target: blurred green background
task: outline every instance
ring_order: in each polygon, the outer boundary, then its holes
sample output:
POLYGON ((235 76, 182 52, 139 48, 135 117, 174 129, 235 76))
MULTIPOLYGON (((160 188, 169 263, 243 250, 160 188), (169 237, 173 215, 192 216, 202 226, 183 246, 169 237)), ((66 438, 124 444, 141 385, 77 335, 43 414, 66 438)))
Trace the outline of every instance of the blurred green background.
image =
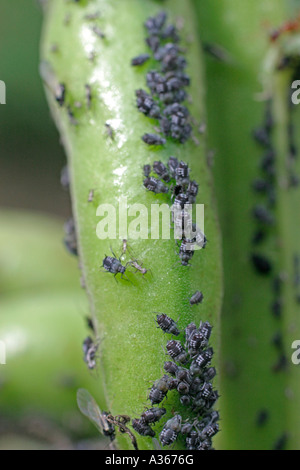
POLYGON ((88 388, 97 398, 96 382, 82 359, 81 343, 89 333, 85 317, 88 311, 86 296, 80 285, 80 273, 77 259, 68 254, 63 245, 63 223, 71 214, 69 194, 60 186, 60 172, 65 163, 64 152, 59 142, 59 137, 49 112, 38 70, 40 33, 42 25, 42 7, 37 0, 0 0, 0 79, 6 83, 6 105, 0 105, 0 301, 0 340, 6 343, 6 365, 0 365, 0 449, 44 449, 101 448, 102 444, 85 418, 78 411, 76 401, 76 390, 80 387, 88 388))
POLYGON ((29 0, 25 2, 21 0, 0 0, 0 79, 6 83, 7 104, 0 106, 1 175, 0 194, 1 207, 31 209, 62 216, 67 216, 69 212, 69 199, 60 186, 60 171, 65 161, 65 156, 47 106, 38 70, 39 58, 39 45, 42 20, 42 9, 37 0, 29 0))

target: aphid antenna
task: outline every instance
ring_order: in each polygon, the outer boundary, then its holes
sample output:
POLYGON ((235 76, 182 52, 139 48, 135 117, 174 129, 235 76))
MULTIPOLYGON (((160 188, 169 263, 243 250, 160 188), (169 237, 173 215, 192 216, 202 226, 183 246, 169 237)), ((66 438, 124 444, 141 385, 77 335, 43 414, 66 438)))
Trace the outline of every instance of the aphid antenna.
POLYGON ((118 281, 116 276, 119 274, 121 274, 121 279, 127 282, 131 282, 129 283, 133 284, 127 276, 123 273, 120 273, 118 272, 114 274, 114 278, 118 285, 118 281))
POLYGON ((177 268, 179 263, 182 266, 190 268, 192 267, 192 264, 188 262, 188 263, 184 265, 180 260, 177 260, 174 265, 173 265, 171 269, 175 269, 176 266, 177 268))
MULTIPOLYGON (((110 245, 110 250, 114 257, 115 258, 119 260, 119 262, 121 257, 117 257, 112 248, 112 245, 110 245)), ((105 256, 107 256, 106 254, 105 256)))

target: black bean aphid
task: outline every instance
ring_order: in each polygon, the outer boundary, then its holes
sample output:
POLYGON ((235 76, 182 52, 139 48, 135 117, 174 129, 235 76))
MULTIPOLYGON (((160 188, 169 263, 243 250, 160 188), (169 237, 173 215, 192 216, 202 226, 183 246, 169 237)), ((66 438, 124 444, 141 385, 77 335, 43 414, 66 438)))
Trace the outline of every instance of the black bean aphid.
POLYGON ((190 395, 182 395, 180 398, 180 403, 184 406, 189 406, 191 403, 192 399, 190 395))
POLYGON ((76 230, 74 220, 72 217, 65 222, 64 226, 64 230, 65 234, 64 241, 65 246, 69 252, 70 253, 76 256, 78 255, 77 241, 76 230))
POLYGON ((286 446, 288 438, 288 435, 285 433, 283 433, 275 442, 273 446, 273 450, 284 450, 284 449, 286 446))
POLYGON ((257 272, 264 275, 268 275, 272 270, 272 264, 270 260, 264 256, 263 255, 255 253, 251 255, 251 259, 254 267, 257 272))
POLYGON ((179 252, 179 256, 181 261, 181 264, 184 266, 188 266, 189 264, 189 262, 192 258, 194 254, 194 250, 190 248, 190 244, 183 240, 180 246, 179 252))
POLYGON ((166 409, 164 408, 150 408, 152 409, 147 409, 141 414, 141 418, 144 422, 148 424, 158 422, 161 418, 166 412, 166 409))
POLYGON ((98 11, 93 12, 95 13, 86 14, 84 17, 85 20, 89 21, 93 21, 98 19, 101 15, 102 14, 98 11))
POLYGON ((109 256, 105 256, 104 260, 103 258, 103 263, 101 267, 102 267, 108 272, 114 274, 114 278, 116 275, 120 273, 122 278, 126 270, 126 266, 123 266, 120 261, 117 258, 109 256))
POLYGON ((273 216, 265 206, 261 205, 256 205, 253 209, 253 215, 254 217, 257 221, 267 225, 273 225, 274 223, 274 218, 273 216))
POLYGON ((132 421, 132 426, 135 431, 139 434, 143 436, 148 436, 153 437, 155 436, 155 432, 144 420, 134 419, 132 421))
POLYGON ((202 292, 200 291, 196 291, 192 296, 189 301, 191 305, 195 305, 201 303, 202 303, 204 297, 202 292))
POLYGON ((271 305, 271 311, 274 317, 276 318, 280 318, 282 315, 282 300, 279 298, 278 298, 274 300, 271 305))
POLYGON ((167 16, 166 12, 162 11, 161 11, 154 17, 150 17, 145 21, 144 25, 147 29, 150 34, 159 34, 161 29, 164 25, 166 21, 167 17, 167 16))
POLYGON ((95 369, 96 365, 96 354, 99 346, 93 342, 93 340, 89 337, 87 337, 84 341, 82 346, 84 354, 84 360, 86 363, 89 369, 91 370, 95 369))
POLYGON ((177 415, 167 421, 160 434, 160 441, 163 447, 164 446, 169 445, 171 444, 176 440, 181 429, 181 425, 182 419, 180 415, 177 415))
POLYGON ((105 35, 97 25, 95 25, 92 27, 92 31, 101 39, 104 39, 106 36, 105 35))
POLYGON ((217 44, 209 43, 204 43, 203 46, 203 50, 215 59, 221 62, 225 62, 229 63, 231 62, 231 58, 229 54, 224 48, 217 44))
POLYGON ((61 186, 66 190, 69 190, 70 186, 70 180, 69 169, 67 165, 66 165, 62 168, 61 172, 60 179, 61 186))
POLYGON ((269 187, 269 183, 265 179, 259 178, 260 179, 255 179, 252 184, 253 189, 258 192, 261 193, 266 193, 269 187))
POLYGON ((160 161, 155 161, 153 164, 153 170, 164 182, 168 183, 170 180, 170 176, 168 171, 164 164, 160 161))
POLYGON ((92 318, 87 316, 88 317, 85 317, 87 327, 94 333, 96 333, 96 331, 94 323, 92 318))
POLYGON ((171 358, 172 358, 177 362, 184 364, 188 361, 188 356, 180 342, 181 341, 171 340, 169 341, 168 341, 166 346, 167 352, 171 358))
POLYGON ((269 177, 273 177, 275 172, 275 166, 274 168, 275 160, 275 154, 273 150, 271 149, 267 151, 261 160, 260 164, 261 170, 265 172, 269 177))
POLYGON ((150 48, 153 52, 156 52, 160 45, 160 41, 159 37, 154 34, 152 34, 152 35, 146 38, 145 41, 146 43, 150 48))
POLYGON ((176 363, 171 361, 166 361, 164 364, 164 370, 171 375, 175 377, 178 369, 178 367, 176 363))
POLYGON ((176 27, 173 25, 167 25, 161 33, 161 38, 164 39, 170 39, 174 43, 178 42, 180 38, 176 30, 176 27))
POLYGON ((189 198, 189 202, 192 203, 194 203, 198 192, 199 187, 197 182, 195 181, 190 181, 187 188, 187 194, 189 198))
POLYGON ((256 417, 256 425, 259 427, 263 426, 268 420, 269 418, 269 412, 267 410, 263 409, 259 411, 256 417))
POLYGON ((208 425, 206 426, 201 433, 201 434, 200 438, 204 440, 206 438, 210 438, 217 434, 218 430, 219 432, 219 427, 218 423, 214 423, 210 425, 208 425))
POLYGON ((288 360, 285 354, 283 353, 281 353, 278 358, 277 362, 273 365, 272 370, 272 371, 276 373, 287 370, 288 365, 288 360))
POLYGON ((91 85, 87 84, 85 84, 86 96, 86 100, 87 108, 90 109, 92 100, 92 92, 91 85))
POLYGON ((145 177, 149 177, 150 174, 152 170, 151 165, 148 164, 144 165, 143 170, 143 172, 145 177))
POLYGON ((170 389, 175 388, 171 386, 173 383, 171 378, 166 375, 165 374, 162 378, 155 381, 150 391, 148 398, 151 402, 152 405, 161 403, 161 402, 165 397, 170 389))
POLYGON ((137 98, 136 102, 138 110, 147 116, 151 117, 152 118, 159 118, 160 116, 160 108, 156 102, 154 100, 148 93, 141 89, 137 90, 136 91, 136 98, 137 98))
POLYGON ((156 319, 158 326, 163 332, 171 334, 177 336, 181 333, 180 332, 176 325, 175 321, 165 314, 158 314, 156 319))
POLYGON ((257 245, 261 243, 262 243, 266 236, 266 232, 262 229, 258 229, 260 230, 255 231, 252 238, 252 243, 253 245, 257 245))
POLYGON ((164 446, 169 445, 173 443, 177 439, 178 435, 178 433, 177 433, 171 429, 169 429, 163 428, 163 429, 160 434, 160 441, 163 447, 164 446))
POLYGON ((202 376, 205 381, 208 381, 213 379, 216 375, 216 371, 215 367, 209 367, 203 372, 202 376))
POLYGON ((164 398, 165 398, 166 394, 164 393, 160 390, 153 388, 150 392, 148 397, 151 402, 152 405, 161 403, 164 398))
POLYGON ((94 189, 91 189, 89 192, 88 199, 89 204, 91 202, 93 202, 94 198, 94 189))
POLYGON ((136 260, 131 260, 133 261, 129 261, 129 264, 136 269, 136 272, 140 272, 143 276, 148 272, 148 269, 145 268, 144 269, 142 264, 138 264, 140 263, 136 260))
POLYGON ((67 106, 67 113, 69 120, 70 124, 76 126, 78 125, 78 122, 74 115, 73 111, 70 106, 67 106))
POLYGON ((198 367, 202 368, 208 364, 211 360, 213 356, 213 350, 212 348, 208 348, 207 350, 201 353, 195 358, 195 362, 198 367))
POLYGON ((189 168, 187 164, 185 162, 181 161, 180 161, 175 171, 175 176, 177 184, 183 185, 189 183, 189 168))
POLYGON ((187 395, 189 392, 190 387, 189 384, 183 381, 180 381, 177 387, 177 390, 180 395, 187 395))
POLYGON ((253 132, 253 136, 256 141, 261 145, 264 147, 269 147, 270 143, 270 138, 268 132, 265 128, 260 128, 262 127, 255 129, 253 132))
POLYGON ((169 340, 171 341, 168 341, 166 347, 167 351, 171 358, 175 358, 176 357, 183 352, 183 347, 180 341, 173 340, 169 340))
POLYGON ((57 102, 62 108, 63 104, 64 106, 65 100, 66 89, 64 84, 60 83, 56 88, 55 99, 57 102))
POLYGON ((192 322, 193 323, 188 324, 186 328, 185 329, 185 333, 186 341, 189 341, 189 337, 190 338, 192 333, 196 330, 197 330, 197 328, 196 324, 192 322))
POLYGON ((150 55, 146 53, 147 54, 142 54, 138 56, 133 58, 131 61, 131 65, 134 66, 138 66, 142 65, 150 59, 150 55))
POLYGON ((169 188, 163 183, 159 180, 153 177, 148 177, 144 179, 143 183, 145 187, 148 191, 151 191, 157 194, 162 193, 167 193, 169 190, 169 188))
POLYGON ((114 131, 111 125, 107 122, 105 124, 107 134, 111 140, 114 140, 114 131))
POLYGON ((169 171, 172 177, 175 178, 176 174, 176 170, 179 164, 177 158, 171 156, 169 159, 168 164, 169 171))
POLYGON ((147 133, 142 136, 142 140, 147 144, 149 145, 153 145, 157 146, 160 145, 164 145, 166 144, 166 140, 163 138, 155 134, 151 134, 147 133))

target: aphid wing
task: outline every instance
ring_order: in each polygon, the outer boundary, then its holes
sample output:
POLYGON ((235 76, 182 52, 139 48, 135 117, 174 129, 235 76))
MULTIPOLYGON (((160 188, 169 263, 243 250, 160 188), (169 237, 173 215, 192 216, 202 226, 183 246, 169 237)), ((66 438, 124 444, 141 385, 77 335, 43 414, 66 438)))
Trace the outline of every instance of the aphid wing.
POLYGON ((94 399, 87 390, 83 389, 79 389, 77 392, 77 403, 80 410, 84 416, 85 416, 94 424, 102 435, 105 427, 104 422, 102 418, 101 412, 99 407, 94 399))
POLYGON ((152 438, 152 441, 154 450, 162 450, 162 448, 159 442, 156 438, 152 438))
POLYGON ((54 71, 51 66, 49 62, 45 61, 42 61, 39 66, 39 69, 40 75, 45 84, 50 90, 55 96, 57 90, 59 86, 59 83, 54 71))

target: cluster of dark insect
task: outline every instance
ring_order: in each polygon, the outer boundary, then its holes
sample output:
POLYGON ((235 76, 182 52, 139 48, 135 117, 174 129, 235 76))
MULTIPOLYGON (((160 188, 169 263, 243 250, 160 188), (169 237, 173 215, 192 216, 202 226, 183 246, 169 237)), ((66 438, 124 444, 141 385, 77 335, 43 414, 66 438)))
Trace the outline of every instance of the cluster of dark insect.
MULTIPOLYGON (((253 210, 253 216, 259 226, 253 237, 253 244, 258 245, 265 241, 270 234, 270 227, 275 225, 274 209, 276 205, 276 170, 275 166, 276 160, 276 153, 273 145, 272 132, 274 125, 272 114, 272 99, 266 102, 265 117, 262 125, 258 128, 254 130, 253 135, 258 144, 264 149, 264 153, 260 161, 260 170, 263 176, 254 180, 252 186, 254 191, 260 194, 267 203, 256 205, 253 210)), ((282 286, 284 278, 281 272, 274 275, 274 262, 268 257, 256 252, 252 254, 252 261, 256 270, 259 274, 272 276, 271 282, 273 299, 270 308, 272 315, 276 318, 280 319, 282 315, 282 286)), ((276 362, 272 367, 273 372, 277 372, 285 369, 287 365, 287 361, 283 346, 282 334, 279 329, 273 336, 272 343, 276 348, 278 352, 278 358, 276 362)))
POLYGON ((186 100, 187 94, 185 89, 190 83, 190 77, 184 72, 187 64, 184 55, 184 50, 179 46, 180 38, 176 26, 166 24, 167 20, 167 14, 162 10, 157 16, 148 18, 144 24, 148 34, 145 41, 152 53, 145 53, 133 58, 131 64, 134 66, 140 66, 151 59, 151 62, 155 62, 156 68, 148 72, 146 76, 146 80, 149 92, 142 89, 136 90, 136 101, 138 110, 150 118, 156 119, 159 123, 159 134, 148 133, 144 134, 142 138, 145 143, 149 145, 164 145, 166 142, 166 138, 171 138, 177 142, 184 143, 189 139, 192 133, 191 118, 188 108, 181 103, 186 100))
POLYGON ((166 166, 160 161, 155 161, 152 166, 148 164, 143 169, 145 178, 143 182, 145 188, 157 194, 162 193, 171 193, 172 207, 172 220, 175 237, 179 246, 179 257, 182 265, 187 266, 194 255, 194 251, 206 247, 207 240, 204 234, 198 226, 192 221, 192 207, 195 202, 198 191, 198 183, 190 178, 190 170, 188 164, 182 161, 178 161, 175 157, 170 157, 166 166))
MULTIPOLYGON (((173 391, 178 394, 180 405, 188 410, 188 419, 184 420, 178 413, 166 421, 159 435, 159 440, 162 446, 167 446, 172 444, 179 438, 183 439, 185 447, 189 450, 208 450, 212 448, 212 438, 219 430, 219 413, 213 409, 219 395, 213 387, 212 381, 216 374, 215 368, 210 366, 213 355, 213 349, 209 345, 212 327, 208 322, 201 322, 198 328, 195 323, 190 323, 185 329, 183 342, 171 338, 166 345, 166 352, 171 360, 164 362, 164 368, 165 374, 154 382, 147 397, 153 407, 141 413, 140 418, 132 420, 132 425, 135 431, 143 436, 155 437, 156 433, 152 426, 166 414, 166 409, 159 406, 167 396, 169 392, 173 391)), ((179 336, 181 332, 172 318, 165 314, 158 314, 156 319, 158 327, 165 333, 175 336, 179 336)), ((198 290, 190 299, 191 305, 201 303, 204 295, 198 290)))

